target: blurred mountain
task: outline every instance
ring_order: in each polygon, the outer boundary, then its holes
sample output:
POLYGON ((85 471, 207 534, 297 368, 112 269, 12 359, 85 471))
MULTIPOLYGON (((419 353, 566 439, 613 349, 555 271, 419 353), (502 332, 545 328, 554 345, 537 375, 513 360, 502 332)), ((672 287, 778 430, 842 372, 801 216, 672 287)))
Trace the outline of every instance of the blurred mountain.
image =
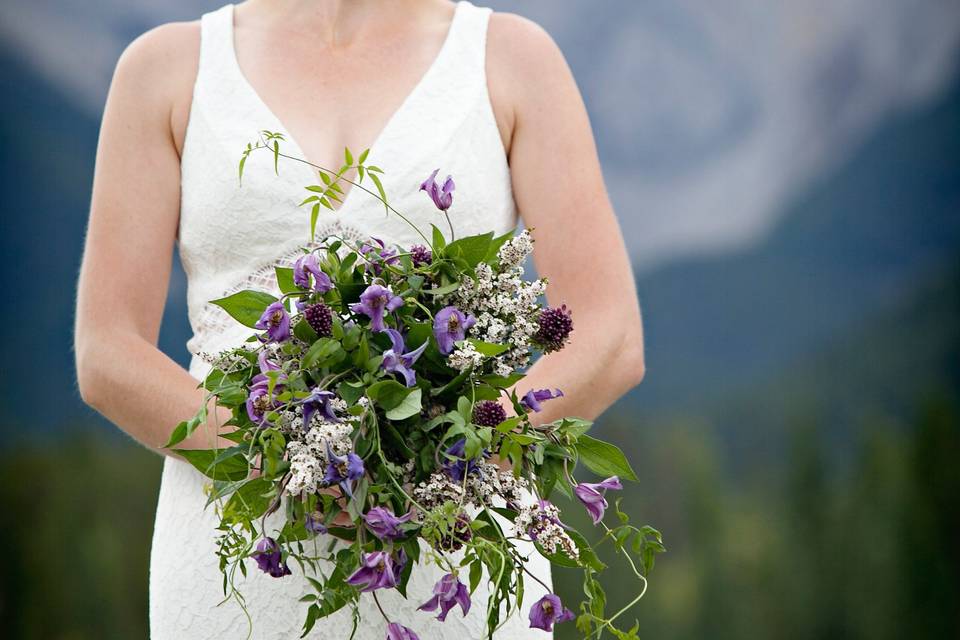
POLYGON ((955 91, 934 108, 898 118, 868 141, 849 164, 816 186, 787 212, 763 243, 734 254, 683 261, 646 273, 637 281, 646 325, 648 373, 644 382, 624 405, 645 415, 665 410, 694 412, 748 388, 756 388, 831 341, 863 330, 862 324, 878 312, 911 293, 931 277, 940 277, 945 266, 960 263, 960 165, 955 160, 960 152, 960 92, 955 91))

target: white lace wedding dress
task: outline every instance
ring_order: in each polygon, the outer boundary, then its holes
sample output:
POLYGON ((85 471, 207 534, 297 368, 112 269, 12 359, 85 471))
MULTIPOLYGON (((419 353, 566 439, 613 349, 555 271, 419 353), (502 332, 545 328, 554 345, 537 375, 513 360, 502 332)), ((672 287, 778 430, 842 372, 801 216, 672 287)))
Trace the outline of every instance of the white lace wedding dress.
MULTIPOLYGON (((263 128, 286 134, 285 153, 302 158, 302 150, 240 72, 233 46, 233 4, 202 16, 200 61, 182 159, 182 196, 178 247, 188 280, 188 308, 192 328, 190 373, 199 380, 209 368, 197 353, 215 353, 243 341, 250 334, 208 301, 242 289, 274 290, 270 279, 276 262, 289 262, 309 237, 309 211, 297 205, 317 176, 304 164, 280 160, 280 176, 274 175, 272 155, 265 151, 250 155, 241 187, 236 170, 241 151, 263 128)), ((452 219, 458 237, 493 230, 500 234, 515 227, 516 217, 507 162, 489 100, 484 67, 486 34, 490 10, 460 1, 440 53, 371 146, 368 163, 384 168, 383 182, 393 205, 425 230, 440 219, 425 194, 417 192, 418 184, 436 167, 455 176, 457 187, 452 219)), ((150 570, 150 627, 153 640, 245 639, 249 628, 247 618, 234 601, 217 606, 224 596, 215 548, 215 513, 204 509, 206 479, 184 461, 168 457, 165 461, 155 523, 150 570)), ((297 600, 310 589, 294 564, 293 575, 276 579, 258 571, 251 560, 247 578, 238 581, 252 619, 253 639, 298 638, 307 607, 297 600)), ((383 593, 380 600, 391 619, 416 630, 422 640, 446 638, 472 639, 484 637, 487 592, 482 585, 473 596, 474 607, 465 619, 456 609, 443 624, 416 608, 430 597, 433 585, 443 573, 434 566, 420 566, 411 577, 406 601, 395 591, 383 593)), ((338 214, 323 213, 317 237, 335 234, 355 240, 373 237, 408 246, 419 238, 404 222, 386 214, 378 201, 353 187, 338 214)), ((527 579, 524 614, 514 616, 496 637, 513 640, 547 638, 552 635, 529 628, 525 613, 544 593, 543 586, 527 579)), ((355 636, 359 640, 383 640, 386 625, 369 596, 361 598, 362 623, 355 636)), ((317 623, 309 638, 348 639, 353 622, 347 608, 317 623)), ((529 547, 530 569, 550 585, 550 565, 529 547)))

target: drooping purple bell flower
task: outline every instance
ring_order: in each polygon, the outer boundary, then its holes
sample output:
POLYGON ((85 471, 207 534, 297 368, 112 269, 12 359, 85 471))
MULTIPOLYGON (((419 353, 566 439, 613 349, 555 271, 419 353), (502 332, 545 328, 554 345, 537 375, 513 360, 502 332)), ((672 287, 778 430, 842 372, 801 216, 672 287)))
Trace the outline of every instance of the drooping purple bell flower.
POLYGON ((361 592, 373 591, 377 589, 392 588, 398 585, 402 568, 385 550, 364 554, 360 567, 345 581, 352 586, 360 587, 361 592))
POLYGON ((293 274, 294 284, 303 289, 311 289, 318 293, 325 293, 329 291, 333 288, 333 284, 328 275, 321 270, 318 256, 314 253, 309 253, 298 258, 294 265, 293 274))
POLYGON ((441 353, 445 355, 453 351, 455 342, 465 339, 467 330, 475 324, 476 320, 472 315, 466 315, 454 306, 446 306, 435 315, 433 329, 441 353))
POLYGON ((392 622, 387 625, 387 631, 386 640, 420 640, 417 634, 412 630, 398 623, 392 622))
POLYGON ((363 477, 365 470, 363 460, 352 451, 343 456, 338 456, 334 454, 328 442, 327 447, 327 456, 328 464, 323 482, 327 486, 338 484, 348 496, 352 497, 352 483, 363 477))
POLYGON ((532 607, 529 615, 530 627, 541 629, 548 632, 552 631, 553 625, 574 619, 575 617, 572 611, 564 607, 560 599, 557 595, 551 593, 546 595, 536 602, 532 607))
POLYGON ((258 543, 257 550, 253 555, 257 563, 260 570, 276 578, 292 574, 286 563, 282 561, 282 554, 279 546, 273 538, 265 537, 258 543))
POLYGON ((265 414, 278 405, 270 393, 270 372, 279 372, 271 376, 275 378, 273 393, 278 393, 282 390, 287 378, 286 374, 281 371, 280 366, 268 359, 267 349, 263 349, 258 356, 259 373, 252 378, 248 396, 245 404, 248 415, 252 421, 258 424, 262 424, 265 414))
POLYGON ((245 403, 248 416, 253 423, 258 424, 262 424, 268 411, 274 407, 274 403, 270 395, 266 386, 254 385, 250 390, 245 403))
POLYGON ((585 507, 591 516, 594 524, 598 524, 602 519, 608 504, 604 494, 606 490, 611 489, 618 490, 622 489, 622 485, 617 476, 613 476, 599 483, 585 483, 581 482, 574 487, 574 492, 579 500, 583 503, 585 507))
POLYGON ((363 516, 368 529, 381 540, 388 540, 392 541, 401 538, 405 534, 398 528, 403 524, 409 521, 413 517, 413 512, 409 511, 405 516, 398 517, 392 512, 385 508, 377 506, 372 508, 363 516))
POLYGON ((267 336, 270 341, 279 342, 286 341, 290 336, 290 318, 282 301, 278 300, 268 305, 259 319, 255 324, 255 328, 267 331, 267 336))
POLYGON ((440 612, 436 619, 445 621, 446 616, 455 605, 459 604, 463 615, 467 615, 471 606, 471 601, 467 588, 454 574, 450 573, 443 576, 434 586, 432 598, 419 607, 417 610, 433 612, 439 607, 440 612))
POLYGON ((386 313, 394 311, 403 305, 403 299, 393 293, 390 289, 377 284, 372 284, 366 288, 360 297, 360 302, 351 304, 350 309, 355 313, 361 313, 370 318, 370 329, 375 332, 381 332, 385 330, 384 319, 386 313))
POLYGON ((307 514, 305 521, 305 528, 307 532, 313 535, 320 535, 325 534, 329 531, 324 523, 324 518, 322 513, 317 512, 315 513, 307 514))
POLYGON ((444 181, 442 186, 435 181, 440 168, 433 171, 430 175, 420 186, 420 190, 426 192, 430 197, 437 208, 442 211, 447 211, 452 204, 455 184, 451 176, 448 175, 444 181))
POLYGON ((366 261, 365 270, 371 270, 378 275, 382 272, 383 265, 393 265, 399 263, 398 250, 388 246, 380 239, 371 237, 370 242, 366 242, 361 245, 359 252, 366 261))
POLYGON ((413 351, 404 353, 406 348, 402 335, 395 329, 387 327, 386 332, 391 340, 392 348, 383 353, 382 368, 386 371, 403 375, 407 388, 416 385, 416 375, 412 368, 416 361, 427 347, 429 341, 425 341, 422 345, 413 351))
POLYGON ((455 482, 462 482, 466 474, 478 473, 480 469, 476 459, 465 460, 465 452, 466 438, 461 438, 443 452, 449 458, 442 466, 450 478, 455 482))
POLYGON ((329 422, 340 422, 340 418, 336 414, 334 408, 331 403, 337 396, 331 391, 314 388, 310 395, 299 401, 303 408, 303 426, 304 432, 310 428, 312 418, 318 411, 329 422))
POLYGON ((538 412, 542 410, 541 402, 552 399, 563 397, 563 392, 559 389, 552 391, 549 389, 543 389, 535 390, 531 389, 521 398, 520 403, 523 407, 529 411, 538 412))

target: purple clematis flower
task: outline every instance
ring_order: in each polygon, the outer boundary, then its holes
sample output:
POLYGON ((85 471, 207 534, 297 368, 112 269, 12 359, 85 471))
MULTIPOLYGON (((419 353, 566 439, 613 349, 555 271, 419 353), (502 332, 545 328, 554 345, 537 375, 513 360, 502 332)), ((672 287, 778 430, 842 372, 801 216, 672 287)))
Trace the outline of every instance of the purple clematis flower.
POLYGON ((361 592, 367 592, 385 588, 392 588, 398 585, 403 566, 396 561, 384 550, 364 554, 360 568, 347 578, 346 582, 352 586, 361 587, 361 592))
POLYGON ((257 424, 261 424, 264 422, 266 413, 274 407, 274 403, 269 394, 266 386, 254 385, 251 388, 245 404, 247 413, 251 421, 257 424))
POLYGON ((277 371, 273 392, 278 394, 282 389, 288 377, 280 370, 280 366, 267 359, 267 350, 262 350, 258 357, 260 372, 253 377, 246 403, 247 414, 253 422, 259 424, 263 422, 265 414, 277 405, 270 393, 270 378, 267 374, 272 371, 277 371))
POLYGON ((276 578, 292 574, 286 563, 282 561, 282 555, 279 546, 275 540, 268 536, 260 541, 257 547, 257 551, 253 555, 260 570, 276 578))
POLYGON ((317 513, 307 514, 305 521, 305 528, 307 532, 313 535, 318 535, 325 534, 329 531, 323 522, 324 518, 322 513, 316 512, 317 513))
POLYGON ((327 458, 329 462, 323 482, 327 486, 338 484, 348 496, 352 497, 352 483, 358 480, 364 475, 365 467, 362 459, 353 452, 350 452, 344 456, 337 456, 327 443, 327 458))
POLYGON ((415 386, 416 380, 415 372, 411 369, 413 365, 427 347, 428 341, 424 342, 420 347, 410 352, 404 353, 406 347, 402 335, 395 329, 387 327, 386 331, 392 341, 392 348, 383 353, 382 368, 389 372, 401 374, 404 378, 407 387, 415 386))
POLYGON ((409 511, 405 516, 398 517, 392 512, 382 507, 373 507, 363 516, 367 526, 380 540, 396 540, 404 535, 399 529, 400 525, 407 522, 412 518, 413 512, 409 511))
POLYGON ((328 422, 340 422, 340 418, 336 414, 334 409, 331 403, 336 397, 334 393, 327 390, 323 390, 314 388, 310 395, 299 401, 303 408, 303 428, 305 431, 309 429, 313 417, 315 413, 320 412, 328 422))
POLYGON ((451 176, 447 176, 442 186, 437 183, 435 179, 439 171, 439 168, 434 170, 431 174, 420 186, 420 190, 427 192, 437 208, 444 212, 448 210, 452 204, 455 184, 451 176))
POLYGON ((439 311, 435 316, 433 330, 441 353, 445 355, 453 351, 455 342, 463 340, 468 329, 473 326, 476 320, 472 315, 466 315, 454 306, 447 306, 439 311))
POLYGON ((418 608, 418 610, 434 612, 439 606, 440 612, 437 619, 441 621, 445 621, 446 616, 455 605, 459 604, 464 617, 469 613, 471 602, 467 588, 454 574, 450 573, 442 577, 434 586, 432 598, 418 608))
POLYGON ((360 302, 351 304, 350 309, 355 313, 361 313, 367 315, 371 320, 370 327, 373 332, 381 332, 385 330, 384 317, 386 313, 394 311, 403 305, 403 299, 394 294, 390 289, 374 283, 366 288, 360 297, 360 302))
POLYGON ((555 623, 560 623, 574 619, 575 617, 572 611, 562 605, 560 598, 556 595, 551 593, 538 600, 532 607, 529 615, 530 627, 544 630, 550 632, 555 623))
POLYGON ((387 631, 386 640, 419 640, 418 635, 412 630, 405 626, 392 622, 388 624, 387 631))
POLYGON ((329 291, 334 287, 330 277, 321 270, 318 256, 314 253, 309 253, 298 258, 294 265, 293 272, 293 276, 294 284, 303 289, 311 289, 316 292, 321 293, 325 293, 329 291))
POLYGON ((579 483, 574 487, 574 491, 578 499, 582 502, 592 518, 594 524, 598 524, 602 519, 608 504, 604 494, 605 490, 612 489, 618 490, 622 489, 622 485, 617 476, 613 476, 599 483, 579 483))
POLYGON ((394 248, 389 247, 380 239, 371 237, 370 242, 366 242, 361 245, 359 252, 366 260, 365 270, 371 270, 378 275, 382 272, 383 265, 391 265, 399 263, 398 251, 394 248))
POLYGON ((520 403, 523 407, 529 411, 538 412, 542 410, 541 402, 552 399, 563 397, 562 391, 558 389, 554 391, 547 389, 543 389, 535 390, 531 389, 521 398, 520 403))
POLYGON ((255 324, 255 328, 267 331, 269 341, 282 342, 290 338, 290 318, 282 302, 280 301, 275 301, 268 306, 255 324))
MULTIPOLYGON (((453 458, 443 464, 443 468, 454 482, 462 482, 465 475, 473 473, 479 473, 480 469, 475 459, 465 460, 465 450, 466 438, 461 438, 456 442, 445 450, 444 452, 448 458, 453 458)), ((485 456, 490 454, 484 452, 485 456)))

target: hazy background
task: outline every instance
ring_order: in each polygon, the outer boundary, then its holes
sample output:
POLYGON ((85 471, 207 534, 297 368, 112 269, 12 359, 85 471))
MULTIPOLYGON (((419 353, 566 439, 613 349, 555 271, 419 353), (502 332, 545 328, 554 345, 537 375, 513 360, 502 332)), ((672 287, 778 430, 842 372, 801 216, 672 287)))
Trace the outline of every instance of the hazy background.
MULTIPOLYGON (((953 0, 808 0, 772 3, 746 0, 496 1, 490 5, 532 17, 553 34, 569 60, 589 108, 607 180, 634 262, 647 333, 648 375, 642 386, 612 409, 597 428, 630 454, 643 481, 623 492, 631 512, 662 529, 669 552, 658 561, 648 597, 635 611, 645 638, 960 638, 960 258, 960 5, 953 0)), ((7 336, 0 399, 0 545, 6 552, 0 585, 0 626, 13 638, 133 638, 146 636, 147 560, 161 462, 82 406, 76 391, 70 345, 74 286, 86 220, 98 123, 113 66, 123 47, 139 33, 164 21, 192 19, 222 3, 184 0, 7 0, 0 5, 0 185, 7 336)), ((188 358, 183 276, 174 275, 160 346, 182 363, 188 358)), ((557 572, 562 595, 579 596, 575 576, 557 572)), ((611 571, 607 581, 615 605, 627 576, 611 571)))

